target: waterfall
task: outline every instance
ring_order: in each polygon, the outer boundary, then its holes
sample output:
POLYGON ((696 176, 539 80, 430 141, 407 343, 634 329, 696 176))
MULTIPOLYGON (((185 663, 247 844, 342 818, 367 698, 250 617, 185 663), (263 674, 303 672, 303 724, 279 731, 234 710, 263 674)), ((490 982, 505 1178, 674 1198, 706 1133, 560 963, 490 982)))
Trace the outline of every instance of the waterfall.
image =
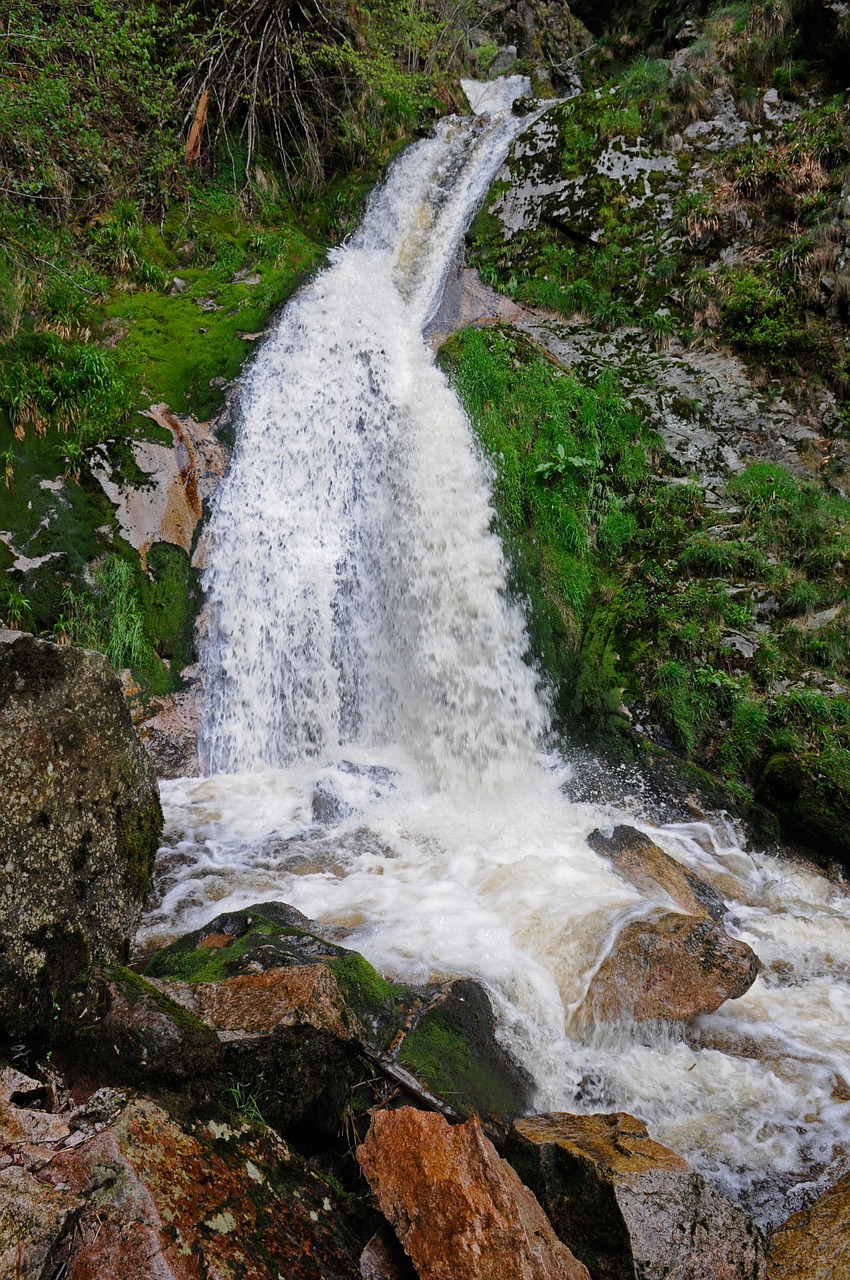
POLYGON ((488 86, 476 103, 481 116, 448 119, 399 158, 369 204, 361 230, 291 302, 245 375, 232 467, 218 493, 208 532, 208 626, 202 654, 207 702, 202 746, 208 777, 163 783, 167 839, 140 941, 159 945, 229 909, 278 899, 346 932, 346 942, 392 979, 420 982, 461 974, 482 980, 491 995, 504 1042, 533 1075, 540 1109, 628 1110, 765 1222, 778 1221, 798 1204, 785 1193, 843 1169, 848 1137, 846 1043, 850 1021, 850 901, 815 872, 742 850, 732 828, 694 824, 652 830, 652 838, 693 872, 720 886, 729 906, 727 929, 752 945, 766 966, 749 993, 677 1033, 643 1027, 586 1035, 577 1014, 610 939, 649 907, 587 844, 588 833, 627 815, 567 801, 568 763, 538 754, 549 724, 545 698, 528 664, 522 613, 506 599, 504 555, 492 530, 491 477, 464 414, 423 339, 467 224, 523 123, 505 108, 524 83, 515 79, 488 86))
POLYGON ((529 763, 548 717, 524 658, 523 616, 505 600, 505 565, 492 525, 488 470, 473 444, 470 425, 422 337, 467 224, 523 123, 502 105, 527 84, 518 77, 498 84, 478 107, 488 115, 443 120, 433 136, 408 149, 370 203, 362 227, 351 242, 333 253, 331 265, 292 302, 248 373, 239 416, 239 442, 209 527, 210 565, 203 578, 211 622, 203 660, 209 708, 201 749, 210 772, 234 772, 289 764, 345 746, 398 744, 407 749, 436 787, 464 780, 498 778, 529 763))

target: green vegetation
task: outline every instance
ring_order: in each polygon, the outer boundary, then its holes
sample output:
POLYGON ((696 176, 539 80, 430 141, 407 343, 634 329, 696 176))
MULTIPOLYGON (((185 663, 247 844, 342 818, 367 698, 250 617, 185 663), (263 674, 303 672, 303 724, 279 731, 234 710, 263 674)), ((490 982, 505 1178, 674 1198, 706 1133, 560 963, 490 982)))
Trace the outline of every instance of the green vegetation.
POLYGON ((260 942, 273 936, 297 936, 298 931, 284 928, 261 916, 254 916, 249 929, 229 943, 220 947, 203 947, 198 945, 202 931, 184 936, 156 953, 147 966, 146 973, 151 977, 173 979, 193 983, 216 982, 237 972, 240 958, 260 942))
POLYGON ((276 309, 323 259, 325 248, 351 231, 367 191, 393 149, 452 101, 454 75, 465 54, 460 34, 466 7, 433 0, 411 7, 392 0, 364 0, 343 10, 310 0, 298 9, 230 1, 212 10, 191 0, 134 6, 123 0, 41 0, 34 6, 11 0, 0 50, 0 480, 4 498, 0 550, 0 621, 103 649, 115 666, 130 665, 145 694, 168 692, 191 657, 191 623, 197 596, 183 551, 155 547, 144 568, 122 538, 96 476, 105 467, 126 484, 143 483, 131 449, 138 439, 172 440, 142 414, 151 403, 165 403, 172 412, 209 420, 276 309))
MULTIPOLYGON (((491 211, 506 189, 498 183, 470 231, 470 259, 487 283, 520 301, 605 329, 638 324, 663 348, 674 333, 687 343, 723 339, 776 376, 818 377, 845 400, 850 389, 846 358, 846 322, 850 316, 850 284, 837 225, 850 150, 850 116, 845 95, 803 97, 803 63, 794 60, 795 43, 808 39, 805 19, 788 5, 745 4, 715 8, 702 21, 694 42, 672 58, 634 52, 640 19, 625 6, 623 22, 634 22, 629 40, 621 43, 616 23, 588 61, 588 90, 551 110, 546 119, 558 134, 545 172, 527 152, 509 162, 520 183, 531 165, 537 182, 565 178, 574 182, 565 214, 552 215, 507 237, 491 211), (708 113, 714 91, 731 92, 745 121, 759 114, 762 93, 772 84, 797 104, 797 118, 753 140, 721 150, 700 175, 690 148, 669 150, 671 138, 708 113), (741 254, 741 229, 746 229, 747 253, 741 254), (611 163, 600 168, 598 161, 607 149, 611 163)), ((805 63, 805 85, 822 87, 823 64, 805 63)))
POLYGON ((850 789, 850 501, 797 478, 776 464, 756 463, 729 483, 730 508, 720 520, 700 487, 673 476, 656 437, 623 399, 611 377, 589 386, 546 360, 529 342, 492 331, 463 331, 444 348, 444 358, 496 473, 495 494, 500 525, 511 561, 513 588, 527 599, 532 653, 555 687, 562 724, 571 735, 614 754, 643 753, 636 721, 694 763, 721 775, 744 801, 755 792, 767 802, 777 770, 771 758, 790 752, 811 770, 816 759, 822 821, 806 838, 836 826, 850 789))

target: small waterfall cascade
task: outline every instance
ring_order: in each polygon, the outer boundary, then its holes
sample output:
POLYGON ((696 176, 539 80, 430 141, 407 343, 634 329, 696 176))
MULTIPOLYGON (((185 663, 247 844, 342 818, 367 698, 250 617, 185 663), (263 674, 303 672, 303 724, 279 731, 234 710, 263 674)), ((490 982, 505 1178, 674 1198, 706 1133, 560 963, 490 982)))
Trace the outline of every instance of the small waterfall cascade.
POLYGON ((418 983, 462 973, 485 983, 506 1045, 536 1078, 540 1110, 629 1111, 766 1224, 780 1220, 845 1169, 850 1149, 850 899, 814 871, 742 849, 731 827, 695 823, 652 830, 653 839, 694 873, 719 886, 730 908, 725 927, 759 954, 764 968, 749 993, 683 1028, 620 1027, 587 1034, 579 1017, 588 986, 621 928, 654 907, 590 850, 586 837, 595 828, 633 819, 615 808, 568 802, 569 764, 540 752, 548 729, 546 697, 523 656, 527 642, 521 610, 506 599, 504 554, 492 530, 491 477, 464 414, 423 338, 469 220, 525 122, 508 109, 528 83, 516 77, 469 89, 479 116, 448 119, 400 157, 370 201, 361 229, 288 305, 244 377, 236 449, 207 530, 208 627, 202 655, 207 702, 201 747, 207 775, 162 784, 167 836, 141 944, 162 944, 227 910, 276 899, 347 931, 346 942, 389 976, 418 983))
POLYGON ((523 657, 525 644, 522 614, 505 602, 502 549, 492 532, 487 469, 470 442, 469 424, 422 337, 467 224, 523 122, 504 109, 517 79, 496 86, 485 116, 447 119, 394 165, 353 240, 334 254, 332 264, 292 302, 249 372, 242 405, 239 443, 210 525, 211 564, 204 577, 212 628, 204 658, 209 710, 202 746, 210 772, 234 772, 289 764, 343 745, 397 743, 407 749, 436 785, 506 773, 522 761, 527 767, 547 716, 523 657))

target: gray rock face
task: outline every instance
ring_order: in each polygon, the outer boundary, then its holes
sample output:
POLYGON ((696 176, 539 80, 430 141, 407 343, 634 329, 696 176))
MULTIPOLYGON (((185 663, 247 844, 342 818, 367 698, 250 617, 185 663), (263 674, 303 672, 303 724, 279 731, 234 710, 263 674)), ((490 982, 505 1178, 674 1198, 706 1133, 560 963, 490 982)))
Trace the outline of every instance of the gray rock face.
POLYGON ((150 885, 162 820, 155 774, 135 731, 117 679, 102 655, 37 640, 29 635, 0 629, 0 1025, 9 1037, 25 1036, 49 1022, 77 983, 84 980, 91 960, 110 962, 124 957, 150 885))

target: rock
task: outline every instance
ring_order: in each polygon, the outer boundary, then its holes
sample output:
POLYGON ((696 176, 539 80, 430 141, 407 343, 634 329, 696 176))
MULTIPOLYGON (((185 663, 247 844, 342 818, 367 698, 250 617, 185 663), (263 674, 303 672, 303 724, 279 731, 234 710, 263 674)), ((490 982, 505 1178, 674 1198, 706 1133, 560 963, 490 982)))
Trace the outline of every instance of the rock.
POLYGON ((417 1280, 416 1274, 392 1232, 385 1226, 368 1241, 360 1257, 360 1280, 417 1280))
POLYGON ((755 792, 756 801, 776 813, 784 830, 789 836, 802 842, 823 858, 837 858, 850 867, 850 792, 840 779, 826 773, 823 760, 816 754, 791 755, 775 754, 768 761, 755 792))
POLYGON ((194 1002, 203 1020, 225 1036, 254 1035, 269 1035, 283 1028, 295 1026, 325 1030, 341 1040, 351 1040, 363 1035, 358 1022, 346 1005, 339 987, 330 970, 321 964, 270 969, 257 974, 247 974, 214 983, 198 984, 191 989, 194 1002))
POLYGON ((270 1129, 260 1132, 243 1124, 236 1128, 213 1119, 186 1129, 150 1100, 132 1100, 112 1124, 76 1150, 62 1152, 41 1172, 44 1180, 84 1203, 76 1229, 50 1261, 67 1267, 64 1280, 118 1280, 197 1280, 198 1275, 263 1280, 354 1280, 362 1245, 349 1225, 350 1215, 341 1197, 270 1129))
POLYGON ((44 1182, 19 1166, 12 1165, 0 1169, 0 1275, 16 1280, 41 1280, 44 1275, 54 1275, 44 1269, 58 1239, 72 1222, 82 1202, 72 1193, 44 1182))
POLYGON ((724 1000, 738 998, 750 988, 759 971, 760 963, 748 944, 730 938, 719 925, 705 915, 697 917, 661 910, 624 926, 592 980, 580 1012, 585 1022, 642 1021, 653 1019, 687 1020, 701 1013, 712 1013, 724 1000))
POLYGON ((767 1280, 835 1280, 850 1275, 850 1174, 846 1174, 835 1186, 828 1190, 809 1208, 795 1214, 772 1233, 767 1254, 767 1280))
POLYGON ((453 1128, 441 1116, 405 1107, 395 1111, 376 1111, 366 1141, 356 1150, 357 1159, 386 1217, 396 1231, 421 1280, 486 1280, 590 1280, 585 1268, 557 1238, 535 1198, 484 1135, 475 1116, 453 1128))
POLYGON ((580 1116, 561 1113, 516 1120, 508 1144, 508 1157, 545 1209, 558 1235, 586 1265, 597 1280, 731 1280, 753 1280, 764 1263, 764 1246, 758 1229, 720 1194, 701 1179, 679 1155, 651 1140, 643 1123, 626 1114, 580 1116))
POLYGON ((180 1089, 191 1093, 201 1088, 219 1072, 219 1038, 198 1016, 131 971, 116 965, 96 971, 83 997, 77 996, 59 1022, 60 1041, 67 1058, 90 1079, 148 1087, 180 1089))
POLYGON ((199 683, 193 683, 188 687, 168 695, 152 698, 148 707, 153 713, 141 725, 142 740, 153 762, 158 778, 168 779, 200 776, 197 741, 201 723, 201 691, 199 683))
POLYGON ((329 970, 320 964, 279 968, 206 983, 150 982, 114 965, 90 985, 88 1006, 68 1021, 63 1049, 69 1061, 90 1080, 121 1083, 152 1090, 178 1092, 187 1101, 196 1104, 215 1097, 231 1106, 234 1088, 255 1097, 265 1119, 284 1133, 315 1110, 315 1124, 325 1130, 338 1124, 354 1074, 359 1044, 356 1019, 351 1015, 329 970))
POLYGON ((469 326, 483 326, 500 323, 511 323, 520 319, 526 313, 518 304, 483 283, 476 272, 470 268, 457 267, 450 273, 442 294, 439 308, 427 327, 426 336, 430 346, 436 350, 457 330, 469 326))
POLYGON ((312 1106, 318 1095, 307 1101, 308 1081, 330 1088, 336 1071, 343 1082, 359 1046, 395 1079, 404 1084, 403 1072, 460 1112, 474 1109, 495 1135, 504 1134, 512 1119, 530 1106, 534 1083, 498 1042, 493 1011, 485 990, 473 980, 459 979, 427 987, 408 987, 383 980, 361 955, 317 934, 318 927, 286 904, 264 903, 240 912, 225 913, 151 957, 146 976, 157 981, 158 988, 204 1022, 228 1048, 229 1076, 241 1070, 252 1079, 265 1053, 274 1054, 279 1069, 290 1052, 298 1088, 287 1091, 284 1110, 274 1112, 273 1123, 285 1130, 296 1118, 294 1107, 312 1106))
POLYGON ((472 979, 456 979, 439 988, 423 991, 419 996, 421 1007, 408 1016, 407 1031, 397 1051, 397 1060, 458 1111, 476 1111, 491 1136, 499 1139, 506 1133, 512 1119, 530 1108, 535 1085, 527 1072, 508 1055, 497 1039, 494 1014, 486 991, 472 979))
POLYGON ((315 785, 312 797, 311 808, 313 821, 319 825, 332 826, 337 825, 346 819, 354 811, 337 794, 332 784, 326 781, 320 781, 315 785))
POLYGON ((666 853, 645 834, 632 827, 622 825, 614 828, 609 837, 599 830, 593 831, 588 838, 588 844, 596 853, 609 859, 619 873, 645 896, 657 901, 659 892, 666 895, 683 911, 693 916, 707 915, 720 922, 726 911, 726 906, 716 890, 666 853))
POLYGON ((109 962, 124 959, 149 888, 163 821, 154 771, 135 732, 117 679, 103 656, 68 646, 57 646, 17 632, 0 631, 0 913, 0 1019, 9 1037, 23 1037, 53 1021, 74 987, 84 982, 91 961, 109 962))
POLYGON ((214 492, 223 474, 229 453, 216 436, 213 423, 199 423, 194 418, 175 415, 165 403, 152 404, 145 415, 172 435, 172 446, 149 440, 136 441, 131 447, 135 463, 148 479, 139 487, 131 487, 118 475, 113 475, 106 460, 91 471, 116 508, 116 516, 123 536, 139 553, 144 567, 149 549, 155 542, 164 542, 191 553, 195 531, 201 517, 204 503, 214 492))

